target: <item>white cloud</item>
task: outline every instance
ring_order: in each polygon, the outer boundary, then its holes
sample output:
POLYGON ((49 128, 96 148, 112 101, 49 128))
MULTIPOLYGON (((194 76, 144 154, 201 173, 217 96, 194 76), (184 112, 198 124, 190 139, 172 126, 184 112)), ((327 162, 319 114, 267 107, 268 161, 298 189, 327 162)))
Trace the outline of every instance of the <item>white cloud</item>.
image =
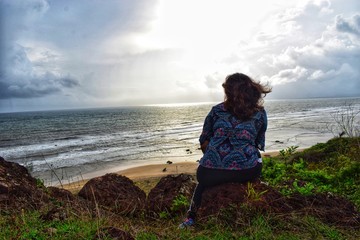
POLYGON ((263 81, 270 81, 274 88, 274 94, 269 94, 278 97, 292 97, 288 93, 293 92, 293 97, 342 96, 360 96, 360 64, 358 60, 360 56, 360 40, 357 32, 359 20, 359 13, 353 12, 340 15, 337 9, 333 9, 330 1, 311 1, 304 5, 289 9, 276 16, 277 20, 271 21, 265 25, 267 29, 262 28, 261 34, 256 37, 254 43, 249 44, 249 48, 243 50, 249 62, 254 62, 250 69, 250 74, 257 76, 263 81), (313 91, 320 86, 311 81, 312 80, 320 82, 326 86, 326 91, 313 91), (286 90, 295 88, 304 89, 303 91, 295 92, 286 90), (253 51, 252 45, 256 45, 257 51, 253 51))
POLYGON ((341 15, 336 16, 336 29, 341 32, 346 32, 358 35, 360 34, 360 14, 355 14, 357 15, 353 15, 352 18, 348 19, 343 18, 341 15))
POLYGON ((279 71, 279 73, 275 75, 274 75, 269 79, 264 79, 262 80, 267 80, 273 84, 273 85, 284 84, 298 81, 299 79, 300 81, 308 76, 308 71, 304 68, 297 66, 295 68, 291 69, 286 69, 279 71))
POLYGON ((140 0, 104 1, 53 1, 38 0, 20 1, 2 0, 0 6, 2 20, 0 39, 1 61, 0 75, 1 93, 0 107, 10 100, 14 106, 25 97, 40 106, 62 104, 84 106, 98 106, 165 102, 216 101, 221 100, 223 92, 221 86, 225 76, 234 72, 243 72, 258 80, 272 83, 274 92, 269 97, 279 97, 360 96, 360 68, 358 60, 360 56, 360 2, 356 0, 328 0, 298 1, 274 0, 268 1, 256 0, 249 2, 230 0, 219 1, 161 0, 146 1, 140 0))
POLYGON ((205 83, 207 87, 211 89, 218 90, 221 88, 221 85, 224 81, 226 76, 222 75, 217 72, 214 73, 210 75, 205 76, 205 83))

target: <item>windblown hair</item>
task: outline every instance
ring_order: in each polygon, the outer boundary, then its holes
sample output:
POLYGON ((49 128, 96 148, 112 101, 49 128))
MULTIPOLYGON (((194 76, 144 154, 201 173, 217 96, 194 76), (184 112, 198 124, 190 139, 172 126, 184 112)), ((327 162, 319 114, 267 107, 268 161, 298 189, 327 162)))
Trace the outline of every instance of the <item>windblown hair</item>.
POLYGON ((234 115, 239 119, 243 121, 249 120, 255 112, 261 111, 263 108, 263 98, 266 94, 271 92, 271 87, 262 85, 258 82, 256 82, 246 75, 241 73, 234 73, 226 77, 225 81, 222 86, 223 86, 225 93, 225 98, 224 103, 225 109, 234 115))

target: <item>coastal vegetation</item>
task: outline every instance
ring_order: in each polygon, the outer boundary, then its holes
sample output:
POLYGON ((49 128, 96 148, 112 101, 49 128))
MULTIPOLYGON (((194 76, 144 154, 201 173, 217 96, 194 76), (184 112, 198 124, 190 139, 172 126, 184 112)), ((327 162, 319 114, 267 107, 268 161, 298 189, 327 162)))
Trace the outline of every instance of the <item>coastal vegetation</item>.
MULTIPOLYGON (((86 209, 75 211, 57 201, 58 207, 65 208, 66 215, 48 219, 41 210, 21 210, 15 215, 11 208, 1 207, 0 212, 0 239, 113 239, 110 232, 120 229, 129 234, 117 239, 232 239, 360 239, 360 217, 359 213, 360 203, 360 137, 336 137, 325 143, 319 143, 303 151, 297 151, 297 147, 293 146, 282 150, 277 157, 264 157, 263 162, 264 166, 261 179, 262 183, 282 195, 284 199, 291 198, 293 203, 300 204, 303 200, 323 203, 328 202, 326 208, 337 214, 327 215, 307 204, 306 211, 300 211, 282 212, 262 211, 254 207, 261 203, 268 190, 258 190, 252 182, 245 185, 247 202, 239 206, 230 205, 214 215, 207 218, 199 219, 195 227, 183 230, 178 229, 178 225, 183 219, 190 200, 180 194, 175 198, 169 212, 163 211, 156 216, 151 217, 145 214, 131 215, 111 214, 102 209, 99 205, 95 204, 95 211, 90 211, 86 209), (348 222, 341 218, 344 205, 354 206, 354 211, 348 216, 348 222), (174 210, 180 214, 171 214, 174 210)), ((138 180, 134 183, 147 194, 159 182, 160 178, 138 180)), ((38 188, 47 189, 41 181, 37 181, 38 188)))

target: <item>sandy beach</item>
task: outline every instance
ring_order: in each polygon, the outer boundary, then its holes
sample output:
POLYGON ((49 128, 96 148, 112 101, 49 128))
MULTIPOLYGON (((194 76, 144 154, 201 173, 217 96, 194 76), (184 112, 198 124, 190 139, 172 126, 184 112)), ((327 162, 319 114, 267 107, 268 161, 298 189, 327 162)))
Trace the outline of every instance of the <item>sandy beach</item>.
MULTIPOLYGON (((188 161, 184 162, 179 162, 168 164, 170 163, 158 164, 150 164, 141 166, 133 167, 119 171, 114 172, 117 174, 125 176, 133 180, 138 180, 150 178, 155 177, 162 177, 167 175, 184 173, 185 174, 195 174, 198 166, 198 162, 194 161, 188 161)), ((80 190, 85 183, 91 179, 85 179, 83 180, 74 182, 67 184, 62 185, 63 188, 71 191, 75 191, 80 190)), ((280 153, 276 151, 272 152, 267 152, 262 154, 263 157, 270 157, 278 155, 280 153)))

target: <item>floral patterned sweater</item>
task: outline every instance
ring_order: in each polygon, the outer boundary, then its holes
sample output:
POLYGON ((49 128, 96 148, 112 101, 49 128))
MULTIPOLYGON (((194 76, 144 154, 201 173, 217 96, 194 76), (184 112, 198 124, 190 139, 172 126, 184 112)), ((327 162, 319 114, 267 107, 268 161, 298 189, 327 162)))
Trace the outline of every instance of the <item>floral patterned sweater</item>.
POLYGON ((255 113, 250 120, 245 121, 241 121, 224 109, 224 103, 220 103, 212 108, 204 121, 203 130, 199 140, 202 145, 205 141, 209 141, 204 154, 200 161, 200 165, 209 168, 233 170, 248 169, 257 166, 259 155, 259 150, 264 151, 265 145, 265 132, 267 128, 267 117, 265 109, 255 113))

